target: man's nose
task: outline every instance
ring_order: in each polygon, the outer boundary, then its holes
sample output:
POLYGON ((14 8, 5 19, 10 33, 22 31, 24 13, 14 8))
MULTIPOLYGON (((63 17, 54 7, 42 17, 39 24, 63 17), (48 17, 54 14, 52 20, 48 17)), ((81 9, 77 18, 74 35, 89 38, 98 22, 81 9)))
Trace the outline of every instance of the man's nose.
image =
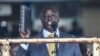
POLYGON ((51 18, 49 15, 48 20, 52 20, 52 16, 51 18))

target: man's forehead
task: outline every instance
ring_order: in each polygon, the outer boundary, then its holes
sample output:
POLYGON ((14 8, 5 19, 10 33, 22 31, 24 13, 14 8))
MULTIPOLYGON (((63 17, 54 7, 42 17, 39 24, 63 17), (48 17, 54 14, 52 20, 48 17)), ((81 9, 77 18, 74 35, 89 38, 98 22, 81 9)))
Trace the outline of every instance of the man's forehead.
POLYGON ((42 17, 44 15, 49 15, 47 14, 54 15, 58 15, 60 13, 53 7, 47 7, 43 9, 41 13, 42 17))
POLYGON ((50 14, 54 14, 56 12, 52 10, 47 10, 46 13, 50 14))
POLYGON ((45 11, 44 15, 50 14, 55 15, 58 13, 52 10, 48 10, 46 11, 45 11))

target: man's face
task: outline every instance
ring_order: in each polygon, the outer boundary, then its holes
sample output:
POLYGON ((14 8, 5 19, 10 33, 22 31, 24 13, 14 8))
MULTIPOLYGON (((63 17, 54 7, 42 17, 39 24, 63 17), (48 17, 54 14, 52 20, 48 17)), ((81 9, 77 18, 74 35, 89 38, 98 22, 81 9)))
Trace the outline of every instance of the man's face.
POLYGON ((49 31, 53 31, 52 27, 51 26, 52 21, 53 22, 57 22, 57 25, 59 21, 59 17, 57 12, 53 12, 55 11, 49 9, 49 10, 46 11, 43 15, 41 19, 41 20, 43 27, 44 28, 49 31))

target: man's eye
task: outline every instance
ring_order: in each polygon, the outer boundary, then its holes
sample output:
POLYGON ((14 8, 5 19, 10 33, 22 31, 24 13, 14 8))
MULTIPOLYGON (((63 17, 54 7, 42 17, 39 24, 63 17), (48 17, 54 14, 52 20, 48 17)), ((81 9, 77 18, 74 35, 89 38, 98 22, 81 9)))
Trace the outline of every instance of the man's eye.
POLYGON ((52 17, 57 17, 54 15, 52 15, 52 17))
POLYGON ((47 16, 44 16, 44 18, 47 18, 47 16))

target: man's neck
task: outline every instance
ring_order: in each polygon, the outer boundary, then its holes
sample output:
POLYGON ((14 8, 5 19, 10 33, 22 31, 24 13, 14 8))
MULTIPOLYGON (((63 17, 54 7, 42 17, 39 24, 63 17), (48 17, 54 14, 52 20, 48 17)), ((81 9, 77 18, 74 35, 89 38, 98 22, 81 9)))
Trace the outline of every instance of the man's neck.
POLYGON ((47 38, 47 35, 51 33, 56 33, 59 37, 59 32, 58 27, 56 32, 51 32, 45 29, 43 29, 43 33, 44 37, 46 36, 47 38))
POLYGON ((51 33, 55 32, 52 30, 54 29, 48 29, 44 28, 45 30, 51 33))

